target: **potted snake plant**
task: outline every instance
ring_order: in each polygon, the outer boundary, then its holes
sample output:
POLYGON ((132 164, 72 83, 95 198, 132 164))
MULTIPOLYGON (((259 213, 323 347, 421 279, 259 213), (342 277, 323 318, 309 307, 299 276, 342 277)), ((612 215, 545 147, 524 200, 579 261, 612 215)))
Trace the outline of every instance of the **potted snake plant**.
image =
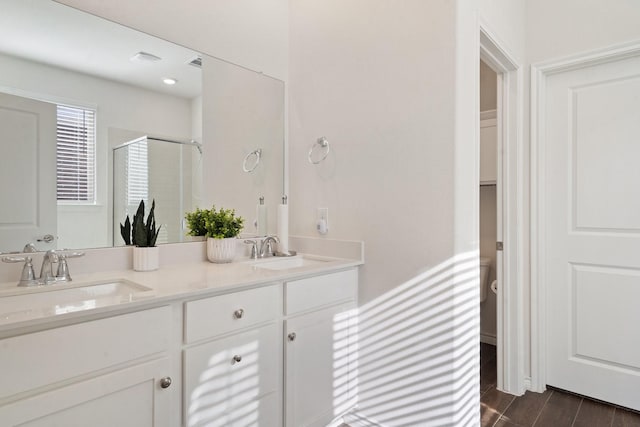
POLYGON ((127 215, 124 225, 120 224, 121 235, 126 245, 133 245, 133 269, 136 271, 152 271, 159 269, 159 249, 156 245, 157 240, 161 226, 156 228, 155 213, 155 201, 154 199, 146 221, 144 220, 145 210, 144 200, 141 200, 136 213, 133 218, 132 223, 127 215))

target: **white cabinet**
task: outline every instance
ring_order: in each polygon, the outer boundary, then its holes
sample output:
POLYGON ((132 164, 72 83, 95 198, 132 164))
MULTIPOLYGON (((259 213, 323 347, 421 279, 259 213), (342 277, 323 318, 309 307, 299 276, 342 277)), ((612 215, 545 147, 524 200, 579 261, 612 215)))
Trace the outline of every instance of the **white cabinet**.
POLYGON ((287 313, 300 313, 285 319, 285 418, 287 427, 325 426, 353 405, 353 372, 354 368, 353 351, 355 337, 353 333, 355 318, 355 304, 357 288, 357 270, 342 272, 285 283, 287 313), (301 299, 299 293, 308 290, 307 298, 301 299), (314 297, 315 291, 323 291, 314 297))
POLYGON ((0 425, 5 426, 77 426, 172 427, 182 421, 183 426, 293 427, 324 426, 353 406, 356 304, 358 273, 353 269, 267 285, 191 301, 177 300, 170 305, 137 311, 14 336, 0 340, 0 366, 4 366, 0 390, 0 425))
POLYGON ((235 423, 245 425, 250 421, 260 420, 259 426, 281 426, 280 417, 269 419, 266 415, 275 411, 267 411, 267 402, 272 402, 279 413, 281 408, 279 396, 281 379, 280 350, 281 346, 280 329, 276 323, 232 335, 187 349, 184 353, 184 371, 186 426, 229 426, 235 423), (261 402, 266 397, 272 399, 261 402))
POLYGON ((497 158, 498 154, 497 149, 497 132, 496 119, 486 119, 481 121, 480 128, 480 184, 495 184, 497 179, 497 158))
POLYGON ((87 380, 80 381, 0 407, 0 418, 4 426, 45 427, 59 426, 64 427, 110 427, 114 426, 125 427, 158 426, 170 427, 170 420, 168 410, 170 406, 171 394, 169 390, 162 389, 161 384, 164 375, 168 372, 169 366, 168 359, 164 358, 119 370, 87 380))
POLYGON ((189 427, 202 426, 243 426, 282 427, 282 347, 281 326, 282 288, 279 284, 185 303, 185 341, 189 343, 197 338, 211 340, 186 347, 184 351, 184 403, 185 425, 189 427))
POLYGON ((0 366, 12 367, 3 371, 3 385, 0 391, 0 418, 2 425, 41 426, 170 426, 170 405, 175 387, 163 387, 163 380, 171 375, 171 366, 167 354, 171 316, 171 307, 162 307, 8 338, 0 341, 0 366))
POLYGON ((282 298, 282 291, 280 286, 272 285, 249 290, 237 292, 206 298, 185 303, 185 342, 186 344, 254 326, 267 321, 273 321, 281 314, 282 298))

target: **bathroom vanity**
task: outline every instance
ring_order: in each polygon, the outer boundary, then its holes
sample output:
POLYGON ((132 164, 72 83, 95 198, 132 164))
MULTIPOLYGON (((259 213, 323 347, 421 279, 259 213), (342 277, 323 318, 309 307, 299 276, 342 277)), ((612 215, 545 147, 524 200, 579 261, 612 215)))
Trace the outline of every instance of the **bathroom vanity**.
POLYGON ((155 272, 141 273, 125 270, 80 275, 58 289, 35 293, 6 283, 0 290, 0 366, 4 367, 0 392, 0 417, 4 425, 47 426, 53 425, 132 426, 197 426, 202 425, 325 426, 354 404, 354 388, 356 308, 359 260, 300 257, 284 261, 249 261, 220 265, 198 262, 166 266, 155 272), (62 292, 71 302, 55 295, 66 286, 76 287, 62 292), (86 291, 91 297, 77 297, 86 291), (21 302, 33 300, 31 306, 21 302))

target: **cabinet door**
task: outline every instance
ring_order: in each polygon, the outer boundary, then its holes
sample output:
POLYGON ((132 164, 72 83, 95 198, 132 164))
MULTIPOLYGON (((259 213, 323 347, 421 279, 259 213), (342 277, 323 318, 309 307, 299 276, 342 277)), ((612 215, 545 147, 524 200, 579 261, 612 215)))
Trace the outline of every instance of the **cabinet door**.
POLYGON ((285 399, 286 427, 324 426, 350 406, 350 379, 352 364, 350 351, 353 339, 350 329, 354 318, 355 304, 350 303, 286 319, 285 332, 285 399))
POLYGON ((169 373, 170 365, 167 357, 62 387, 0 407, 0 417, 2 425, 28 427, 82 427, 86 426, 99 427, 108 427, 117 426, 122 427, 169 426, 171 396, 175 387, 162 388, 160 384, 162 378, 169 373))
POLYGON ((497 158, 498 154, 497 149, 497 134, 496 119, 492 119, 482 121, 480 131, 480 183, 495 184, 497 177, 497 158))
POLYGON ((185 424, 189 427, 202 426, 213 427, 217 426, 224 427, 239 425, 258 425, 256 420, 263 420, 259 426, 281 426, 281 379, 282 375, 281 354, 282 344, 279 323, 274 323, 192 347, 184 351, 184 392, 185 424), (265 415, 274 414, 279 415, 275 419, 265 415), (264 399, 269 395, 276 399, 264 399), (271 422, 263 422, 270 418, 271 422))

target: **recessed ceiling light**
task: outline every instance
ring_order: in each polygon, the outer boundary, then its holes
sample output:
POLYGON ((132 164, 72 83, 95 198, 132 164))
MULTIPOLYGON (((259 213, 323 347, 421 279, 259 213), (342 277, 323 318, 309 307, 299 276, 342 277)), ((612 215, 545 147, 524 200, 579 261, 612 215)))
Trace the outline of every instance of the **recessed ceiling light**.
POLYGON ((164 78, 163 81, 164 84, 168 85, 172 85, 176 84, 178 80, 174 78, 164 78))
POLYGON ((131 57, 130 60, 134 62, 156 62, 161 60, 161 58, 155 55, 146 52, 140 51, 131 57))

